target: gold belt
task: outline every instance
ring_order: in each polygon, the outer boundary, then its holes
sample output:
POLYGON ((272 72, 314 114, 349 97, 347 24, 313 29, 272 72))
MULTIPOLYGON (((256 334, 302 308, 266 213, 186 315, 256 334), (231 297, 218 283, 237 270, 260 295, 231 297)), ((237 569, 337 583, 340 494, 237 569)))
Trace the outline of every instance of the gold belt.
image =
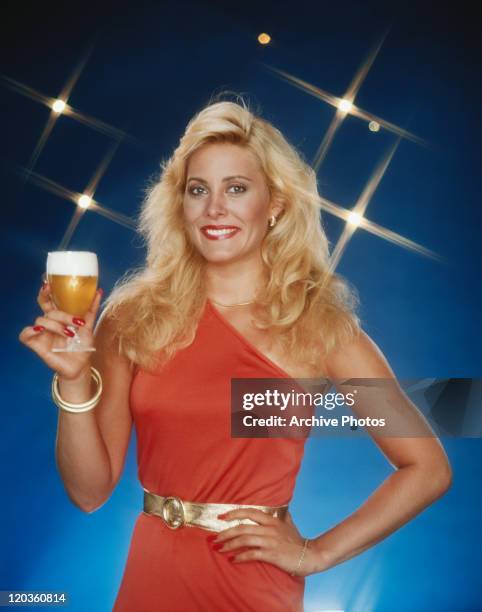
POLYGON ((215 503, 201 503, 185 501, 176 496, 159 496, 144 489, 144 513, 159 516, 169 528, 176 529, 182 526, 197 526, 207 530, 219 532, 230 527, 242 524, 258 524, 249 518, 242 519, 224 520, 216 518, 218 515, 235 509, 250 508, 257 509, 284 520, 288 509, 288 505, 273 507, 266 506, 231 504, 215 503))

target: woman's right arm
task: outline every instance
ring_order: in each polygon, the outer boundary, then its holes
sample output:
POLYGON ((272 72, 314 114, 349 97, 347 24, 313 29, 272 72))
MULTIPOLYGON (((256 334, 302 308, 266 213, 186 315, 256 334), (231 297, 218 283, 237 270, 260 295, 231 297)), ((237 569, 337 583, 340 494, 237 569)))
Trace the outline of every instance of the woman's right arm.
MULTIPOLYGON (((132 425, 132 420, 129 407, 129 396, 132 377, 132 368, 127 359, 118 355, 114 348, 112 323, 104 317, 99 320, 94 333, 94 344, 97 350, 92 355, 90 364, 101 373, 103 384, 103 391, 99 402, 93 410, 82 413, 75 414, 59 409, 56 444, 56 457, 57 467, 67 492, 73 503, 86 512, 91 512, 97 509, 107 501, 121 476, 128 447, 132 425)), ((90 375, 90 365, 88 369, 75 379, 65 379, 59 374, 59 391, 62 398, 69 402, 78 403, 86 401, 92 397, 95 392, 95 386, 90 375)))
POLYGON ((94 331, 94 323, 100 304, 101 295, 99 290, 85 318, 84 325, 76 330, 80 338, 87 346, 95 346, 96 352, 53 352, 52 348, 65 346, 66 337, 64 327, 72 322, 72 316, 57 309, 50 298, 50 289, 47 283, 39 291, 37 302, 44 313, 35 320, 35 326, 26 326, 19 335, 19 340, 38 355, 58 375, 59 391, 62 398, 68 402, 81 403, 91 398, 96 391, 91 376, 91 365, 99 371, 103 382, 103 390, 98 404, 89 412, 71 413, 58 408, 58 424, 55 450, 57 467, 69 497, 75 505, 87 512, 91 512, 99 507, 109 498, 121 475, 130 437, 132 422, 129 406, 129 398, 133 369, 127 359, 118 355, 115 349, 113 322, 106 316, 101 316, 94 331))

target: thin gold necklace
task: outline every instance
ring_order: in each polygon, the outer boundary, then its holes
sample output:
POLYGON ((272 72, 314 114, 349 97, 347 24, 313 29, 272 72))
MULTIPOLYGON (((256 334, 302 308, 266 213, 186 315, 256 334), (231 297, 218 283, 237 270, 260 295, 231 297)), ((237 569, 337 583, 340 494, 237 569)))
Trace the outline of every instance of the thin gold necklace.
POLYGON ((230 304, 229 305, 220 303, 211 298, 209 298, 210 301, 219 306, 226 307, 231 307, 248 305, 254 303, 255 300, 253 300, 245 302, 240 303, 230 304))

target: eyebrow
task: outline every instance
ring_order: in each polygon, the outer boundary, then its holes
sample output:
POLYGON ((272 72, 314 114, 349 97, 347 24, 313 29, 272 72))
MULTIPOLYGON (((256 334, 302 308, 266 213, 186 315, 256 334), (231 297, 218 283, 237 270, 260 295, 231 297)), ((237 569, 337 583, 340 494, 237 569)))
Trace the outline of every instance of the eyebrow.
MULTIPOLYGON (((253 181, 250 178, 242 175, 233 175, 235 176, 230 176, 222 178, 222 182, 226 182, 235 179, 243 179, 249 181, 253 181)), ((205 180, 199 177, 189 177, 187 181, 188 182, 194 180, 198 181, 205 184, 209 183, 205 180)))

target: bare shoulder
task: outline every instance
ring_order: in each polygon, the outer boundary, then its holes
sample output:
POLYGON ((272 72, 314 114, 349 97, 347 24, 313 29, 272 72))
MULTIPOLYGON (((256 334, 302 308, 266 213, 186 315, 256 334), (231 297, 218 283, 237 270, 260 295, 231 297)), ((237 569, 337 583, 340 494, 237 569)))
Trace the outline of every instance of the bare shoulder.
POLYGON ((110 311, 103 310, 101 313, 96 323, 95 327, 94 334, 97 340, 103 344, 112 342, 115 338, 118 322, 110 313, 110 311))
POLYGON ((358 378, 390 378, 395 376, 386 358, 381 350, 375 342, 364 330, 360 329, 356 335, 349 341, 342 345, 331 350, 324 358, 324 366, 328 377, 332 379, 353 377, 358 378))
MULTIPOLYGON (((92 355, 92 365, 100 371, 103 381, 104 390, 103 397, 108 396, 127 407, 128 393, 134 371, 134 366, 127 357, 121 354, 118 349, 118 340, 117 327, 119 324, 119 320, 108 315, 108 313, 103 312, 99 318, 95 327, 94 334, 94 343, 96 350, 92 355)), ((103 409, 98 409, 96 413, 101 413, 103 409)))
POLYGON ((94 354, 96 357, 100 354, 105 361, 131 368, 131 364, 127 358, 119 353, 118 348, 118 326, 122 324, 122 317, 115 317, 111 316, 110 312, 103 311, 99 317, 95 326, 94 333, 96 352, 94 354))

